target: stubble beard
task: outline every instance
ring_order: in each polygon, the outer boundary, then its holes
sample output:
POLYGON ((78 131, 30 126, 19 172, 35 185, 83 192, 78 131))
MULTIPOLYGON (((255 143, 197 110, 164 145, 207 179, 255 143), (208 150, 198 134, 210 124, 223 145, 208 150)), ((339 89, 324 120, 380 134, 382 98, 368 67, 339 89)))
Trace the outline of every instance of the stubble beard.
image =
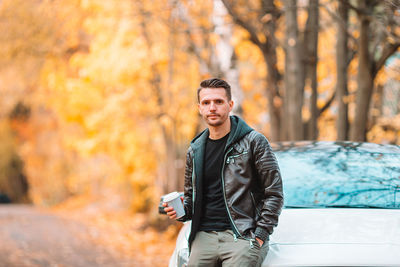
POLYGON ((212 120, 206 116, 205 115, 204 119, 207 125, 214 127, 216 127, 220 126, 224 124, 227 118, 227 115, 226 118, 218 114, 216 114, 218 118, 219 119, 214 121, 212 120))

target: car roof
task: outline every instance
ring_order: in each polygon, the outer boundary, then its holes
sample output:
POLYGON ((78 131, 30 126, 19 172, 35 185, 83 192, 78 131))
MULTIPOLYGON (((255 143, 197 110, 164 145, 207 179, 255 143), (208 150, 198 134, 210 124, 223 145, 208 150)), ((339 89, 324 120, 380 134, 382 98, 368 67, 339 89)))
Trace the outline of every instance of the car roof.
POLYGON ((273 151, 277 152, 281 151, 302 152, 351 152, 366 153, 395 154, 400 154, 400 146, 396 145, 384 144, 379 144, 364 142, 340 141, 286 141, 284 142, 272 142, 271 145, 273 151))

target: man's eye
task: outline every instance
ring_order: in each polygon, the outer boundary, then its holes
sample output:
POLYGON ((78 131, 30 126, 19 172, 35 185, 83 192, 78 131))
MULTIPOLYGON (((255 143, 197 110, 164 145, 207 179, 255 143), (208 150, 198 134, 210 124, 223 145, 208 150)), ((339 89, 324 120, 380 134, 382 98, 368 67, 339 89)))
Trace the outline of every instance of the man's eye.
POLYGON ((210 103, 208 101, 204 101, 203 104, 204 105, 208 105, 210 103))
POLYGON ((224 102, 221 100, 217 100, 216 103, 218 104, 222 104, 224 102))

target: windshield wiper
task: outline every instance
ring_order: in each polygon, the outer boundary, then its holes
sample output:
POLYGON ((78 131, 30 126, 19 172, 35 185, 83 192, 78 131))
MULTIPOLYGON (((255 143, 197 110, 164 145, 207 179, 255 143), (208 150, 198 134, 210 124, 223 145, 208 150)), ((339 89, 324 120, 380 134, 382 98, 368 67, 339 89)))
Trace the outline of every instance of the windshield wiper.
POLYGON ((298 205, 284 205, 284 208, 288 208, 299 209, 306 209, 315 208, 319 208, 319 206, 314 206, 298 205))
POLYGON ((333 204, 331 205, 321 205, 321 207, 328 208, 358 208, 362 209, 363 208, 380 209, 396 209, 396 207, 389 206, 385 207, 386 206, 367 205, 337 205, 333 204))

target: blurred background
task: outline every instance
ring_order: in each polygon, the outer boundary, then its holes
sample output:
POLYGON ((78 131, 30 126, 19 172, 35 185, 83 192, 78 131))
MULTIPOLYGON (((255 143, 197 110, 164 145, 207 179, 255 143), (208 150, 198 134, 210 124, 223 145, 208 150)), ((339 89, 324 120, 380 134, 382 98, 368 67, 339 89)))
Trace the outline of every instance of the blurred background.
POLYGON ((165 266, 172 249, 179 225, 158 214, 158 202, 162 194, 183 190, 183 174, 186 150, 191 139, 205 127, 197 111, 196 91, 201 80, 213 77, 224 78, 231 84, 235 103, 234 113, 242 117, 255 129, 265 134, 270 141, 301 140, 349 140, 400 145, 400 1, 393 0, 161 0, 0 0, 0 194, 14 203, 31 203, 108 229, 110 237, 98 241, 128 254, 140 250, 144 261, 165 266))

